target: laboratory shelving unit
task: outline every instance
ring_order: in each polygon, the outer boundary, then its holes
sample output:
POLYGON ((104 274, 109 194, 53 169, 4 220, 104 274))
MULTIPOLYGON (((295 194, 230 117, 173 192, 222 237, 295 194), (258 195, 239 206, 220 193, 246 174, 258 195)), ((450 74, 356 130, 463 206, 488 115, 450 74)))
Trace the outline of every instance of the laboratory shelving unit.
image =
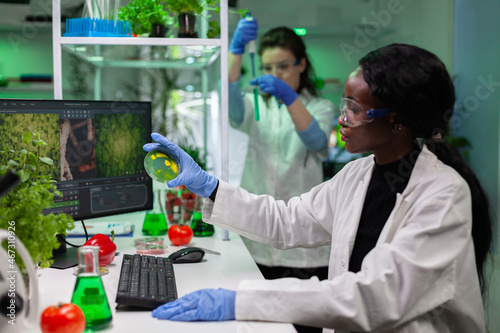
MULTIPOLYGON (((220 0, 220 38, 145 38, 123 37, 61 37, 61 0, 53 0, 52 7, 53 66, 54 99, 63 99, 62 74, 62 52, 63 48, 95 66, 96 72, 94 79, 94 99, 101 99, 101 70, 106 67, 149 68, 158 67, 180 69, 198 69, 202 71, 202 89, 204 94, 203 98, 207 100, 206 92, 208 85, 207 67, 220 57, 220 88, 221 146, 221 180, 228 181, 228 175, 228 79, 228 0, 220 0), (189 64, 184 61, 175 60, 155 61, 106 59, 101 51, 101 47, 115 45, 136 47, 143 46, 182 46, 187 48, 194 47, 201 48, 202 55, 194 62, 189 64), (93 53, 79 52, 85 46, 92 46, 93 53)), ((226 241, 228 237, 227 231, 223 230, 222 236, 226 241)), ((204 133, 208 132, 205 125, 204 133)))

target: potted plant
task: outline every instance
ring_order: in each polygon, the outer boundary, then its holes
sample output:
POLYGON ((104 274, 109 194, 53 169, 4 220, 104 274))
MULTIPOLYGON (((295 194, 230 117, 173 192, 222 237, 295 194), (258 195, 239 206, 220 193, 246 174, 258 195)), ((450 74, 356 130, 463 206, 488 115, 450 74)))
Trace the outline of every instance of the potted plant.
MULTIPOLYGON (((17 170, 16 173, 20 179, 19 185, 0 199, 0 229, 13 230, 16 236, 26 247, 34 263, 38 263, 41 268, 49 266, 53 252, 60 244, 55 235, 64 234, 74 226, 74 222, 71 216, 62 213, 58 214, 51 213, 46 215, 42 214, 42 210, 51 207, 55 195, 62 195, 57 189, 50 173, 40 171, 43 166, 53 166, 53 160, 40 154, 43 146, 47 145, 40 137, 38 133, 25 132, 22 136, 22 142, 26 145, 26 149, 8 150, 5 146, 0 152, 0 177, 4 176, 10 170, 17 170)), ((18 263, 19 267, 24 268, 23 263, 18 263)))
MULTIPOLYGON (((177 17, 178 37, 183 38, 194 38, 198 37, 196 26, 196 16, 202 14, 204 7, 199 0, 166 0, 166 3, 171 13, 172 13, 177 17)), ((207 3, 211 3, 216 0, 207 0, 207 3)))
MULTIPOLYGON (((170 12, 177 16, 178 33, 178 37, 198 37, 196 29, 196 16, 200 15, 204 10, 213 11, 218 14, 220 9, 219 5, 220 1, 218 0, 165 0, 170 12)), ((218 21, 214 19, 210 19, 208 15, 208 25, 207 38, 213 38, 220 34, 220 27, 218 21)), ((249 13, 249 9, 242 9, 237 12, 229 10, 229 12, 238 13, 244 18, 249 13)))
POLYGON ((133 0, 128 3, 128 5, 119 9, 118 14, 119 20, 127 21, 131 21, 131 29, 134 35, 138 35, 149 34, 150 37, 162 37, 166 35, 167 27, 173 23, 173 17, 169 15, 168 11, 163 1, 149 0, 133 0))

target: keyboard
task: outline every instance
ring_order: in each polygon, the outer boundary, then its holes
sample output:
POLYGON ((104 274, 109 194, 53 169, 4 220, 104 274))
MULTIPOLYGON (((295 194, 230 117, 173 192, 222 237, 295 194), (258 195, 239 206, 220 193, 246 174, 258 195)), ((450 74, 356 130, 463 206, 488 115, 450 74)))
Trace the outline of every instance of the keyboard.
POLYGON ((153 309, 165 303, 173 301, 177 299, 177 291, 172 260, 165 257, 158 257, 149 255, 129 254, 124 254, 123 257, 117 292, 116 301, 117 305, 125 305, 153 309))

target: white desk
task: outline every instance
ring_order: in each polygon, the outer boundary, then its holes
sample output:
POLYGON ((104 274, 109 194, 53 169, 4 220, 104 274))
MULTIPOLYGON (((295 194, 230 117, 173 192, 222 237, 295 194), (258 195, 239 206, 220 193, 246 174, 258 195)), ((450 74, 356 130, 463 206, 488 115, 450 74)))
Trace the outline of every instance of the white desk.
MULTIPOLYGON (((177 322, 153 318, 150 311, 125 311, 120 309, 116 310, 115 298, 123 253, 135 254, 133 239, 143 237, 141 230, 144 213, 134 213, 107 218, 108 221, 135 221, 136 228, 133 237, 118 237, 114 239, 120 254, 114 260, 110 266, 109 273, 102 278, 110 306, 113 313, 113 318, 111 326, 102 332, 168 332, 218 332, 236 332, 240 333, 261 332, 281 332, 285 333, 296 332, 291 324, 276 323, 228 321, 222 322, 177 322)), ((205 238, 199 237, 194 237, 189 245, 202 247, 220 252, 221 256, 206 254, 203 262, 191 264, 175 264, 174 269, 179 297, 196 290, 204 288, 223 288, 235 290, 242 279, 259 279, 263 278, 241 239, 238 235, 230 233, 230 241, 222 241, 220 229, 216 228, 215 236, 205 238)), ((70 302, 76 278, 73 274, 74 268, 62 270, 47 268, 39 271, 40 307, 40 314, 47 306, 57 304, 61 302, 70 302)), ((75 244, 82 244, 85 239, 72 238, 68 240, 75 244)), ((169 245, 167 253, 160 256, 166 256, 179 248, 169 245)), ((170 242, 165 235, 165 244, 170 242)), ((75 222, 76 227, 80 227, 79 222, 75 222)))

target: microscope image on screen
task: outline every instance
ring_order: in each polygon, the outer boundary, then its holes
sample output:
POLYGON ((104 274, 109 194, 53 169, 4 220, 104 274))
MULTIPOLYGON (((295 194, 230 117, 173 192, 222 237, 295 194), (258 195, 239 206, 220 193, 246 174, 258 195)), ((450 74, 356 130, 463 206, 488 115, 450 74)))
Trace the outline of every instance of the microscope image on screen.
POLYGON ((96 174, 94 128, 94 124, 93 119, 60 119, 60 130, 61 181, 89 178, 94 178, 96 174))
POLYGON ((143 114, 96 114, 95 118, 96 140, 96 158, 97 162, 96 177, 111 177, 131 175, 135 175, 141 173, 144 169, 143 163, 145 154, 142 148, 145 142, 147 136, 145 126, 136 126, 145 122, 143 114))

